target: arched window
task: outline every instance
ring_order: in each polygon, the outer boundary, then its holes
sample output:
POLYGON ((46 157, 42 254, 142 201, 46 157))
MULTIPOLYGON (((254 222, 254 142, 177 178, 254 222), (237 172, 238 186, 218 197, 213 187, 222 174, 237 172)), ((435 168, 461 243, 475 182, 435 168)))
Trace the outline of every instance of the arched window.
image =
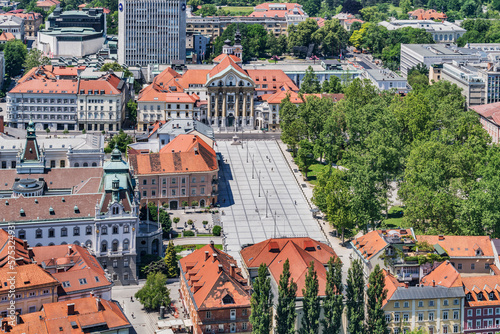
POLYGON ((97 167, 97 163, 95 162, 93 162, 92 165, 92 167, 97 167))
POLYGON ((83 162, 83 167, 88 167, 88 163, 86 161, 84 164, 83 162))
POLYGON ((145 178, 143 181, 143 185, 147 185, 147 181, 145 178))
POLYGON ((123 242, 123 250, 129 250, 129 240, 127 239, 126 238, 123 242))
POLYGON ((115 215, 119 214, 119 208, 117 207, 113 207, 112 210, 112 214, 115 215))
POLYGON ((74 166, 75 167, 80 167, 79 163, 75 163, 74 166))
POLYGON ((101 247, 101 252, 107 252, 107 242, 105 239, 103 242, 102 240, 101 247))
POLYGON ((449 40, 452 41, 453 39, 452 35, 450 33, 449 38, 449 40))
POLYGON ((67 231, 67 227, 66 229, 65 227, 61 229, 61 237, 66 237, 68 232, 67 231))
POLYGON ((40 247, 43 245, 40 243, 38 243, 34 246, 36 247, 40 247))
POLYGON ((21 239, 25 239, 26 235, 26 234, 25 230, 19 230, 18 234, 18 238, 21 239))
POLYGON ((48 246, 54 246, 55 244, 51 242, 51 244, 50 242, 48 246))
POLYGON ((36 238, 42 238, 43 236, 43 231, 41 229, 37 229, 36 232, 36 238))
POLYGON ((118 225, 117 227, 116 225, 112 227, 112 234, 118 234, 119 232, 118 225))
POLYGON ((51 238, 55 237, 55 230, 54 228, 50 228, 48 232, 48 237, 51 238))
POLYGON ((107 235, 107 226, 102 226, 102 233, 103 235, 107 235))
POLYGON ((92 235, 92 226, 87 226, 86 229, 86 235, 92 235))
POLYGON ((112 250, 113 252, 117 252, 118 251, 118 247, 119 243, 118 240, 114 240, 112 243, 112 250))
POLYGON ((85 246, 88 248, 92 248, 92 241, 91 240, 87 240, 85 243, 85 246))
POLYGON ((124 225, 123 229, 123 233, 129 233, 129 225, 124 225))
POLYGON ((73 244, 80 246, 80 245, 79 241, 74 241, 73 244))
POLYGON ((61 245, 67 245, 67 242, 62 242, 61 245))
POLYGON ((79 236, 80 234, 80 228, 78 227, 74 227, 73 230, 73 235, 75 236, 79 236))

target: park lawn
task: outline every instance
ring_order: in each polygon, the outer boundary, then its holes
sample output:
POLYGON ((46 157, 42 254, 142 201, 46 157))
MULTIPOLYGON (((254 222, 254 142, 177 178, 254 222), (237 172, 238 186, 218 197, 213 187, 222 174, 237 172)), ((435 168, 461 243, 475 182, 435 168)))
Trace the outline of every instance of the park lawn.
POLYGON ((243 15, 247 15, 251 14, 254 10, 254 7, 252 6, 226 6, 221 8, 231 13, 237 12, 242 14, 243 15))
POLYGON ((400 7, 395 6, 392 4, 390 4, 389 7, 389 12, 393 11, 394 10, 399 14, 397 15, 402 14, 402 11, 400 7))
POLYGON ((313 185, 317 185, 317 177, 318 173, 323 169, 321 168, 327 166, 318 162, 314 164, 309 167, 308 178, 308 182, 312 184, 313 185))
MULTIPOLYGON (((179 245, 175 246, 175 249, 177 253, 187 249, 192 249, 194 248, 196 250, 206 246, 206 244, 192 244, 190 245, 179 245)), ((220 244, 216 244, 213 246, 217 249, 222 250, 222 245, 220 244)))
POLYGON ((381 223, 382 227, 391 229, 401 227, 406 228, 412 226, 406 226, 406 225, 403 218, 404 214, 404 207, 396 206, 394 206, 389 209, 388 218, 381 223))

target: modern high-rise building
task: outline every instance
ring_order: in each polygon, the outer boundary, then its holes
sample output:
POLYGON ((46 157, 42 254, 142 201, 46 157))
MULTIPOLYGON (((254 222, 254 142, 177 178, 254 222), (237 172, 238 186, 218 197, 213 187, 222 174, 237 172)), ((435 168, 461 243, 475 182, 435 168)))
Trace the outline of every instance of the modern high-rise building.
POLYGON ((119 63, 131 66, 139 65, 144 66, 151 64, 169 64, 176 60, 185 60, 186 54, 186 0, 119 0, 119 40, 118 59, 119 63))

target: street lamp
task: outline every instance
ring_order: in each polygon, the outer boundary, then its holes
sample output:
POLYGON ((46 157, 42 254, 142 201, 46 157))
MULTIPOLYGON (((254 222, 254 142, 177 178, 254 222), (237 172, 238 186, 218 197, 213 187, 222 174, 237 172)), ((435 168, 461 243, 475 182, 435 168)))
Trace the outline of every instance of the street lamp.
POLYGON ((252 160, 252 179, 254 179, 254 155, 253 153, 252 160))
POLYGON ((258 197, 260 197, 260 181, 261 183, 260 179, 261 171, 259 171, 258 180, 259 181, 258 184, 259 184, 258 188, 259 192, 258 193, 258 197))
POLYGON ((266 190, 266 218, 268 218, 268 190, 266 190))

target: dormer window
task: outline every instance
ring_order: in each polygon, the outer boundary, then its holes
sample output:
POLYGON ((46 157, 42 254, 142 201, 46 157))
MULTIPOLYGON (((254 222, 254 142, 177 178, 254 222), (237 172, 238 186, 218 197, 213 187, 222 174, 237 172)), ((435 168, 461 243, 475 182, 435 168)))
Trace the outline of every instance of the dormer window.
POLYGON ((477 294, 477 299, 479 300, 483 300, 483 296, 482 292, 481 292, 477 294))
POLYGON ((228 294, 227 294, 223 297, 222 301, 224 305, 230 304, 234 304, 235 303, 233 297, 228 294))
POLYGON ((491 292, 489 294, 489 300, 494 300, 494 294, 495 293, 491 292))
POLYGON ((472 293, 467 293, 467 295, 466 296, 468 301, 470 301, 472 297, 471 294, 472 293))

